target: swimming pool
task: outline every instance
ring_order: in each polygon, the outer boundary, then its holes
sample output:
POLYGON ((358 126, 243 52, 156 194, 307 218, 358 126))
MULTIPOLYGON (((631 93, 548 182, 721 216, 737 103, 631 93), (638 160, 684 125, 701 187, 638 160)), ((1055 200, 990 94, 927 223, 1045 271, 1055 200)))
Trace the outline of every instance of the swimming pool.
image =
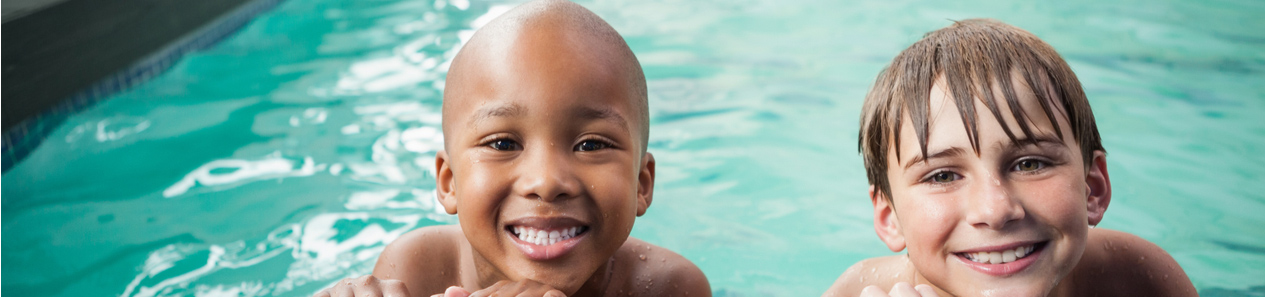
MULTIPOLYGON (((644 66, 649 83, 652 124, 650 150, 659 162, 655 204, 637 223, 632 235, 679 252, 703 268, 718 296, 814 296, 822 293, 845 268, 863 258, 890 254, 873 233, 865 176, 855 145, 860 101, 881 67, 924 33, 949 24, 948 18, 994 17, 1034 32, 1061 52, 1081 78, 1100 123, 1116 195, 1101 226, 1139 235, 1167 249, 1187 271, 1204 296, 1258 296, 1265 293, 1265 165, 1265 51, 1265 3, 1258 1, 1073 1, 998 5, 980 2, 698 1, 581 1, 623 33, 644 66)), ((368 273, 383 246, 402 233, 421 226, 455 223, 433 201, 432 159, 441 144, 439 106, 446 64, 472 29, 514 5, 497 2, 382 0, 286 0, 213 48, 187 56, 167 72, 67 119, 29 156, 3 175, 3 293, 17 295, 227 296, 308 295, 339 278, 368 273)))

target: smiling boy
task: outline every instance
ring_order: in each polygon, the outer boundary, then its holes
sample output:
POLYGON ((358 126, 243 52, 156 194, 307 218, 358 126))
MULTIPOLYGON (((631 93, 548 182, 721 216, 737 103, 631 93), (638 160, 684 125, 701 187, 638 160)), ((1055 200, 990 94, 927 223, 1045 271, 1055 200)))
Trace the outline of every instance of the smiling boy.
POLYGON ((1088 101, 1074 73, 1052 47, 1025 31, 996 21, 971 19, 931 33, 901 53, 879 77, 864 103, 859 142, 871 185, 869 193, 874 209, 874 227, 881 240, 895 253, 907 249, 907 254, 867 259, 850 267, 824 295, 836 296, 1197 296, 1192 284, 1171 256, 1154 244, 1128 233, 1092 228, 1100 222, 1112 196, 1105 154, 1088 101))
POLYGON ((620 35, 591 11, 566 1, 537 1, 518 6, 477 31, 454 59, 447 78, 442 111, 445 149, 436 155, 437 198, 448 213, 458 215, 459 225, 427 227, 408 233, 390 244, 380 255, 372 276, 344 280, 317 296, 425 296, 441 293, 452 296, 710 296, 709 284, 700 270, 678 254, 630 237, 635 217, 642 215, 651 204, 656 162, 646 150, 649 130, 646 84, 637 60, 620 35))

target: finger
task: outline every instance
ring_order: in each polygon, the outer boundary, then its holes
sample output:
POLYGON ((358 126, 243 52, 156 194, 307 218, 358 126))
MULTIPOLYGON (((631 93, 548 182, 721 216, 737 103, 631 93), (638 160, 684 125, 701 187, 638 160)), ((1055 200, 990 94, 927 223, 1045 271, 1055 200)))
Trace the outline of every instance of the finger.
POLYGON ((919 292, 922 297, 939 297, 938 293, 930 285, 922 284, 915 287, 915 290, 919 292))
POLYGON ((350 279, 344 279, 337 284, 331 291, 332 296, 339 297, 355 297, 353 286, 350 279))
POLYGON ((378 285, 374 282, 362 282, 352 288, 354 293, 355 293, 355 297, 382 297, 383 295, 378 285))
POLYGON ((445 290, 443 297, 468 297, 472 294, 463 288, 456 286, 451 286, 445 290))
POLYGON ((530 291, 533 287, 530 280, 523 280, 519 281, 507 283, 503 286, 497 292, 503 293, 509 296, 517 296, 530 291))
POLYGON ((550 290, 543 295, 543 297, 566 297, 566 295, 562 292, 558 290, 550 290))
POLYGON ((408 290, 404 283, 398 280, 382 280, 378 283, 383 297, 409 297, 410 295, 408 290))
POLYGON ((909 283, 903 282, 899 282, 895 284, 889 294, 892 297, 916 297, 920 295, 909 283))
POLYGON ((492 296, 492 293, 499 292, 500 289, 505 286, 505 281, 500 281, 486 288, 481 289, 471 293, 468 297, 485 297, 492 296))
POLYGON ((352 283, 354 287, 352 289, 356 297, 383 297, 379 287, 377 278, 370 275, 366 275, 355 279, 352 283))
POLYGON ((313 297, 331 297, 329 288, 327 288, 320 291, 313 295, 313 297))
POLYGON ((861 293, 861 297, 889 297, 889 295, 880 288, 876 286, 871 285, 864 288, 861 293))

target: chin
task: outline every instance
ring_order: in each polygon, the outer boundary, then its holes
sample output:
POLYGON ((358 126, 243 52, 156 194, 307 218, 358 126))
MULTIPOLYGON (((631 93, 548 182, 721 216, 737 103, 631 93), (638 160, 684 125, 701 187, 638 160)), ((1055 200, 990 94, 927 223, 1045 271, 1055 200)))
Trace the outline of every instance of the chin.
POLYGON ((1052 288, 1043 284, 1038 284, 1033 281, 1022 284, 1018 284, 1011 286, 991 286, 988 288, 978 289, 974 291, 962 292, 957 296, 970 296, 993 297, 1009 296, 1020 297, 1039 297, 1048 295, 1052 288))

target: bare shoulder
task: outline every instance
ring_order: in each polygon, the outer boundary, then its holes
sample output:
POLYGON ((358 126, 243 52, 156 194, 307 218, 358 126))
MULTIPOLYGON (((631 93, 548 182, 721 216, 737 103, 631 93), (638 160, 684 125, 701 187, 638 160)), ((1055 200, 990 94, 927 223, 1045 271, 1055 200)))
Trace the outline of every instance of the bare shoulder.
POLYGON ((458 225, 445 225, 443 226, 429 226, 410 231, 393 241, 384 249, 375 265, 373 275, 380 279, 394 279, 402 281, 409 290, 411 296, 427 296, 444 290, 449 286, 458 284, 461 245, 465 239, 458 225))
POLYGON ((1079 292, 1115 292, 1121 295, 1150 296, 1197 296, 1197 292, 1184 271, 1168 253, 1157 245, 1137 236, 1124 232, 1098 228, 1090 230, 1087 246, 1081 261, 1074 270, 1073 280, 1079 292))
POLYGON ((882 288, 889 288, 900 281, 911 282, 911 273, 906 272, 908 265, 908 258, 902 254, 893 256, 877 257, 868 259, 858 262, 847 269, 822 296, 858 296, 865 287, 873 285, 882 288))
POLYGON ((620 283, 616 292, 607 292, 608 295, 621 291, 634 293, 633 296, 674 296, 707 297, 711 296, 710 285, 706 277, 698 267, 686 258, 672 251, 635 238, 629 237, 616 253, 613 265, 613 279, 620 283))

